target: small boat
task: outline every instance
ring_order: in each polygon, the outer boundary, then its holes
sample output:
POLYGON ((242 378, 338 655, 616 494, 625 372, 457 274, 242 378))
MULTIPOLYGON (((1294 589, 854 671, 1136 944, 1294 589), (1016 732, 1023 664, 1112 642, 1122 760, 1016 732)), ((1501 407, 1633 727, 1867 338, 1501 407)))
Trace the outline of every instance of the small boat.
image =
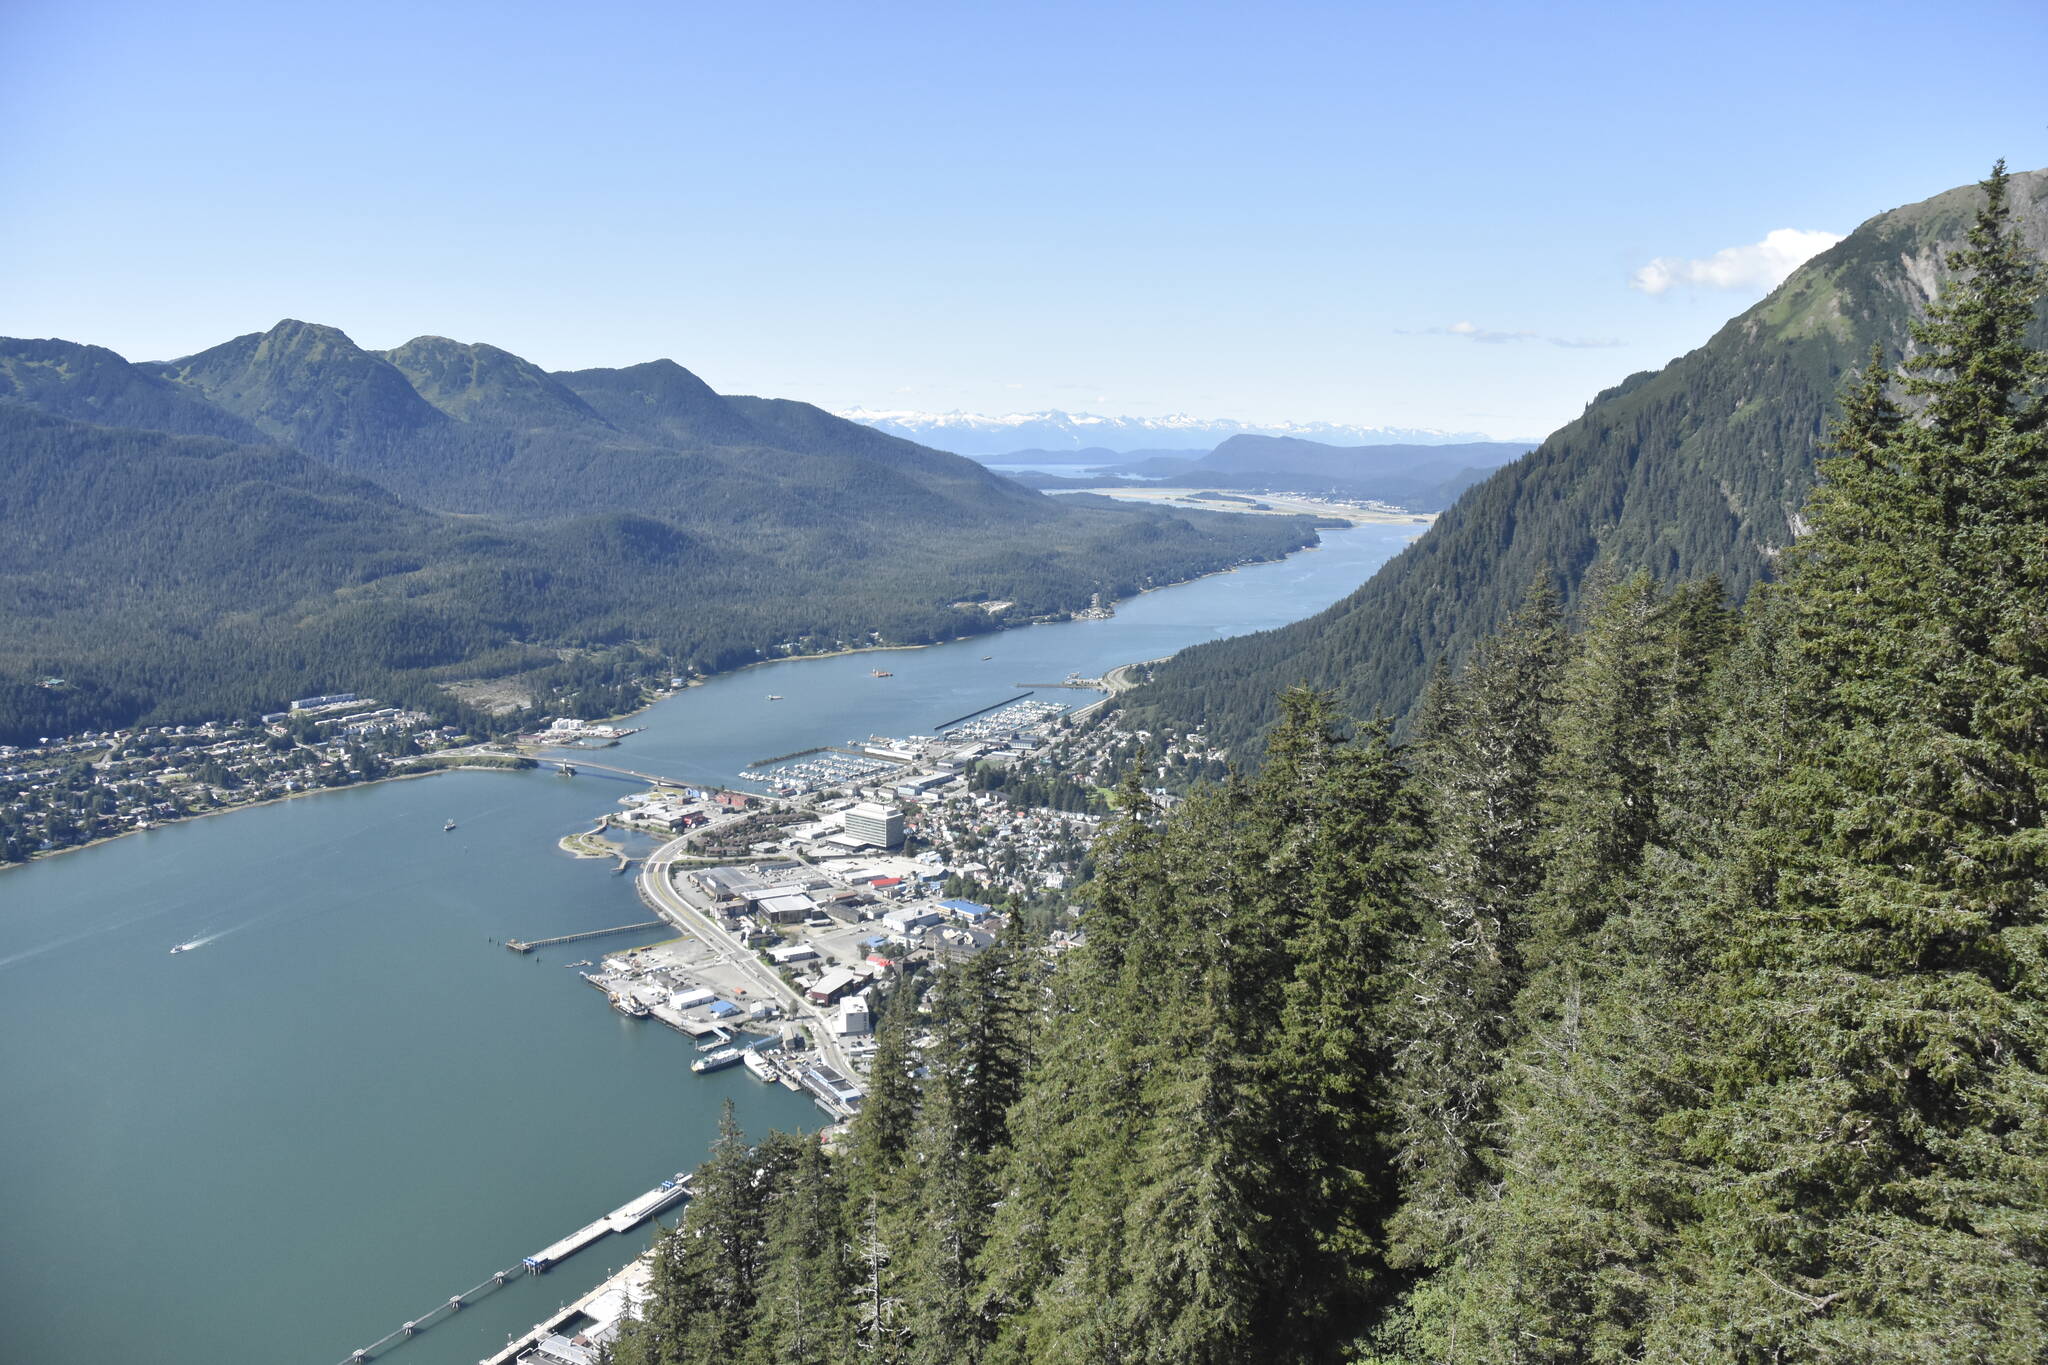
POLYGON ((444 832, 453 832, 457 827, 457 823, 452 818, 444 824, 443 828, 444 832))
POLYGON ((982 656, 982 661, 987 661, 992 660, 993 656, 991 655, 986 655, 982 656))
POLYGON ((713 1052, 691 1063, 692 1072, 706 1073, 720 1070, 742 1062, 742 1053, 740 1049, 732 1047, 726 1047, 713 1052))
POLYGON ((196 945, 191 943, 182 943, 172 947, 169 952, 173 955, 189 951, 196 945))
POLYGON ((884 678, 893 677, 893 673, 886 670, 877 669, 872 671, 871 676, 878 678, 884 678))
POLYGON ((772 701, 779 701, 783 699, 782 694, 768 694, 767 700, 772 701))

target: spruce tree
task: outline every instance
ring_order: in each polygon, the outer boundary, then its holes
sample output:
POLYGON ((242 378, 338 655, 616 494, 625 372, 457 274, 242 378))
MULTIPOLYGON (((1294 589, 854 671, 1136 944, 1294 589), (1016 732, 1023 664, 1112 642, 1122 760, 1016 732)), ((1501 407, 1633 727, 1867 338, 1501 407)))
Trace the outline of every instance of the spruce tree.
POLYGON ((1713 1056, 1722 1097, 1690 1125, 1691 1151, 1701 1165, 1719 1271, 1671 1314, 1664 1339, 1677 1348, 1786 1360, 2037 1360, 2048 1324, 2048 1014, 2044 1014, 2044 883, 2048 874, 2048 447, 2042 427, 2041 358, 2023 345, 2040 281, 2012 230, 2002 164, 1985 183, 1985 204, 1917 341, 1901 390, 1925 405, 1901 421, 1874 366, 1849 404, 1783 591, 1787 762, 1761 793, 1738 859, 1713 1056))
POLYGON ((1565 642, 1561 603, 1546 573, 1532 582, 1523 603, 1501 632, 1479 645, 1465 670, 1439 676, 1420 711, 1413 754, 1432 830, 1423 876, 1426 912, 1403 957, 1406 988, 1397 1029, 1401 1044, 1397 1093, 1405 1197, 1395 1225, 1396 1259, 1406 1264, 1426 1263, 1448 1254, 1467 1235, 1475 1203, 1490 1181, 1502 1055, 1516 1039, 1512 1005, 1523 983, 1522 949, 1530 901, 1542 883, 1544 862, 1537 849, 1543 778, 1549 764, 1565 642))

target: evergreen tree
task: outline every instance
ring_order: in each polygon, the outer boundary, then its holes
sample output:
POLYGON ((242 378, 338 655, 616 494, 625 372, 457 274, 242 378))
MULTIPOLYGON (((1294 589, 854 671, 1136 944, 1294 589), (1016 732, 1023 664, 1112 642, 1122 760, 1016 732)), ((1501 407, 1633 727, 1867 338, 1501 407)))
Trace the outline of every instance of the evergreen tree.
POLYGON ((1770 1359, 2037 1361, 2048 1326, 2048 1040, 2043 968, 2048 781, 2048 435, 2043 433, 2040 360, 2021 336, 2040 282, 2012 233, 2002 164, 1985 183, 1985 204, 1917 341, 1903 390, 1927 401, 1917 420, 1899 420, 1875 365, 1849 405, 1782 594, 1788 697, 1779 743, 1790 758, 1762 790, 1739 859, 1712 1056, 1721 1099, 1691 1125, 1721 1270, 1673 1312, 1666 1340, 1770 1359))
POLYGON ((1481 644, 1462 674, 1437 678, 1418 717, 1414 763, 1428 799, 1433 836, 1427 858, 1427 913, 1407 952, 1408 995, 1400 1024, 1400 1104, 1406 1197, 1397 1225, 1400 1260, 1417 1264, 1446 1254, 1466 1236, 1475 1200, 1490 1178, 1488 1154, 1494 1143, 1500 1056, 1514 1041, 1513 1003, 1523 981, 1521 945, 1528 905, 1541 884, 1544 864, 1537 850, 1543 775, 1549 765, 1565 639, 1559 599, 1547 573, 1533 581, 1522 606, 1500 633, 1481 644))

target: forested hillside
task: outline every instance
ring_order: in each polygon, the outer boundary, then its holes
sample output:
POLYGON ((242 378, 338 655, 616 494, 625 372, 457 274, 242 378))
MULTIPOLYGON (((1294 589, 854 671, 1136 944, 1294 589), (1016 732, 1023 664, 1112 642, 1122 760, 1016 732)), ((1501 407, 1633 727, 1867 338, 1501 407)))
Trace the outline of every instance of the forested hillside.
POLYGON ((50 341, 0 341, 0 443, 10 470, 0 509, 0 743, 91 728, 257 714, 300 694, 350 690, 430 704, 447 680, 576 666, 591 678, 727 669, 781 651, 940 640, 1073 609, 1313 543, 1310 522, 1051 500, 958 457, 922 448, 794 402, 720 396, 673 363, 554 376, 499 349, 423 337, 384 355, 361 350, 335 329, 290 322, 166 366, 134 366, 106 349, 50 341))
POLYGON ((1017 938, 889 999, 865 1107, 834 1156, 796 1137, 751 1144, 728 1127, 678 1228, 657 1244, 652 1302, 611 1356, 616 1365, 1051 1362, 1573 1365, 1599 1361, 2039 1364, 2048 1329, 2048 359, 2025 343, 2042 283, 1994 174, 1987 203, 1901 371, 1873 356, 1849 384, 1802 539, 1776 582, 1731 611, 1720 581, 1602 575, 1570 613, 1540 576, 1503 623, 1430 688, 1405 748, 1378 722, 1348 732, 1324 693, 1289 690, 1257 776, 1198 791, 1167 816, 1130 780, 1086 896, 1084 945, 1055 957, 1017 938))
MULTIPOLYGON (((1775 556, 1791 543, 1838 386, 1876 343, 1897 356, 1911 349, 1908 329, 1945 277, 1943 254, 1958 243, 1983 195, 1971 186, 1880 215, 1794 273, 1777 291, 1723 327, 1706 345, 1657 372, 1638 374, 1592 400, 1585 413, 1531 453, 1464 493, 1425 536, 1346 600, 1302 623, 1192 648, 1156 670, 1155 681, 1127 699, 1135 714, 1170 729, 1204 721, 1222 742, 1244 747, 1272 720, 1278 691, 1299 681, 1335 690, 1352 712, 1406 713, 1439 661, 1456 661, 1505 619, 1532 576, 1553 572, 1571 602, 1595 561, 1668 578, 1717 575, 1738 600, 1768 575, 1775 556)), ((2048 170, 2010 177, 2013 230, 2021 248, 2036 259, 2048 254, 2048 170)), ((2032 337, 2048 336, 2048 314, 2037 308, 2032 337)))

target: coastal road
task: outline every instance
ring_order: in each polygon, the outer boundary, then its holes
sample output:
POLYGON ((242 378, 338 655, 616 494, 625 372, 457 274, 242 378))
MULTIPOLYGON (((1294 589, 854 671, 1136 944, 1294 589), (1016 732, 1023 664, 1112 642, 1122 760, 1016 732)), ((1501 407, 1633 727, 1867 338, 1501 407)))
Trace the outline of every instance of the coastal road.
POLYGON ((664 919, 721 951, 751 984, 784 1007, 790 1016, 810 1023, 822 1058, 850 1080, 858 1080, 859 1073, 854 1069, 828 1019, 739 942, 723 930, 672 881, 671 869, 676 860, 687 856, 691 837, 685 836, 669 841, 644 861, 639 879, 643 895, 664 919))

